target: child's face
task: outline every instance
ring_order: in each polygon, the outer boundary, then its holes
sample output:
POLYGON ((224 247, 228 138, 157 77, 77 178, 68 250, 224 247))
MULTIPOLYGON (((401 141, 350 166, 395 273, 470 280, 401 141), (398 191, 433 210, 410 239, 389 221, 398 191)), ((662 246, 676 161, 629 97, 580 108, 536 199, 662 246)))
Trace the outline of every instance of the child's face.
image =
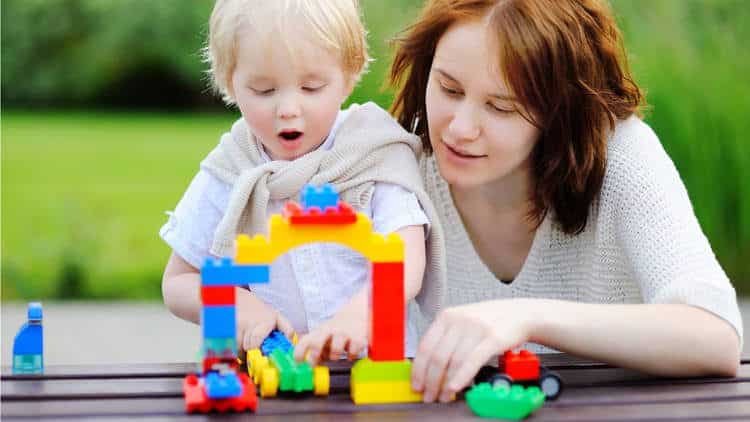
POLYGON ((526 177, 530 169, 530 156, 539 136, 539 131, 516 111, 516 103, 496 63, 498 50, 489 40, 486 23, 482 21, 455 24, 447 30, 437 44, 427 86, 425 99, 429 134, 432 146, 441 174, 450 184, 463 187, 478 187, 526 177))
POLYGON ((255 135, 259 137, 266 151, 273 160, 293 160, 317 148, 328 136, 342 103, 350 93, 352 87, 351 79, 345 73, 338 57, 327 50, 308 41, 304 34, 291 38, 298 40, 291 50, 281 42, 261 43, 251 31, 243 30, 238 35, 238 50, 236 67, 232 79, 233 93, 243 117, 255 135))

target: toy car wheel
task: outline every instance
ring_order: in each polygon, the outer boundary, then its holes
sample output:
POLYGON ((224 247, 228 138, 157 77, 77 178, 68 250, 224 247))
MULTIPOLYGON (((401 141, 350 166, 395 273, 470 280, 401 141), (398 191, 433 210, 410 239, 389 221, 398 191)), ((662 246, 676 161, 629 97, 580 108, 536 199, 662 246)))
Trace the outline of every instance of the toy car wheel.
POLYGON ((317 396, 325 396, 329 394, 330 386, 330 375, 328 367, 320 366, 316 366, 313 370, 313 374, 314 394, 317 396))
POLYGON ((547 372, 549 373, 543 374, 540 380, 540 388, 545 395, 547 400, 555 400, 559 395, 562 389, 562 383, 559 377, 555 373, 547 372))
POLYGON ((277 372, 274 368, 268 367, 263 369, 263 373, 260 387, 261 393, 261 397, 272 397, 276 396, 278 389, 279 381, 277 372))
POLYGON ((486 365, 481 367, 477 374, 474 378, 474 384, 489 383, 492 378, 493 377, 498 374, 498 367, 488 366, 486 365))
POLYGON ((270 368, 270 364, 268 359, 266 356, 256 359, 253 369, 252 368, 253 374, 253 381, 256 385, 261 383, 263 378, 265 369, 270 368))
POLYGON ((509 389, 512 387, 513 381, 511 377, 505 374, 497 374, 490 378, 489 384, 494 388, 501 387, 506 387, 509 389))
POLYGON ((253 375, 253 367, 257 365, 257 360, 263 357, 259 349, 255 348, 247 351, 246 358, 246 363, 248 370, 248 375, 251 376, 253 375))

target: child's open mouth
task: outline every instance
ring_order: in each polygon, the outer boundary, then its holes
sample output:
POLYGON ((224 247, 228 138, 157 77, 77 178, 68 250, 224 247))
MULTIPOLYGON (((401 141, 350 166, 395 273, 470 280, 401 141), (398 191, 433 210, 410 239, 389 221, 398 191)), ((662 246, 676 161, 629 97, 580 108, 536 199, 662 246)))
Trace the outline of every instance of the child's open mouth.
POLYGON ((301 137, 303 133, 301 131, 293 130, 286 130, 279 133, 279 137, 283 139, 288 141, 292 141, 296 140, 301 137))

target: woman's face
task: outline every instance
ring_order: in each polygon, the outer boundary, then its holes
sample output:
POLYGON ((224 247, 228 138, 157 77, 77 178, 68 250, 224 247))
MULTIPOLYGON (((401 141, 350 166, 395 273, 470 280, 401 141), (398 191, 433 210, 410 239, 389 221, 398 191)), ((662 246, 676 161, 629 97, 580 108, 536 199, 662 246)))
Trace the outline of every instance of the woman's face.
POLYGON ((539 136, 539 130, 522 117, 512 95, 497 64, 498 49, 488 35, 487 25, 483 20, 456 23, 448 29, 439 41, 437 45, 426 91, 426 109, 430 140, 441 174, 450 185, 461 188, 474 188, 517 180, 526 180, 530 173, 530 154, 539 136))

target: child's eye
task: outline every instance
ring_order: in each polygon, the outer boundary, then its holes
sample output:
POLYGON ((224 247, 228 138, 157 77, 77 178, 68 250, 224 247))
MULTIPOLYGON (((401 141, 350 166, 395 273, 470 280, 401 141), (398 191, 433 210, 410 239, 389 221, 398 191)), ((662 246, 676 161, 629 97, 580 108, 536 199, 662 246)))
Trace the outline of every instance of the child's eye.
POLYGON ((272 94, 275 90, 274 88, 266 89, 260 89, 250 88, 253 92, 254 93, 258 95, 268 95, 272 94))
POLYGON ((302 90, 308 92, 314 92, 318 91, 326 86, 327 85, 323 84, 321 85, 306 85, 302 87, 302 90))

